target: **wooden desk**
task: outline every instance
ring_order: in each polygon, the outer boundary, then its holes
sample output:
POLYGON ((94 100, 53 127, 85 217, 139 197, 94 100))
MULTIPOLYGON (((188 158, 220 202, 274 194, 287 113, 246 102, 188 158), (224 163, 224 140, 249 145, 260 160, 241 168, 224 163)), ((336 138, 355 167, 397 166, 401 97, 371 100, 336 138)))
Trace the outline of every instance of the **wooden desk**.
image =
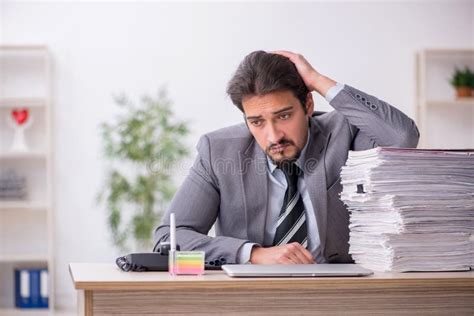
POLYGON ((221 271, 209 271, 203 276, 183 276, 171 277, 165 272, 122 272, 113 264, 72 263, 69 268, 78 295, 79 315, 90 315, 187 314, 191 313, 212 314, 269 314, 273 315, 358 314, 380 313, 387 314, 423 314, 474 315, 474 272, 428 273, 377 273, 369 277, 309 278, 251 278, 237 279, 228 277, 221 271))

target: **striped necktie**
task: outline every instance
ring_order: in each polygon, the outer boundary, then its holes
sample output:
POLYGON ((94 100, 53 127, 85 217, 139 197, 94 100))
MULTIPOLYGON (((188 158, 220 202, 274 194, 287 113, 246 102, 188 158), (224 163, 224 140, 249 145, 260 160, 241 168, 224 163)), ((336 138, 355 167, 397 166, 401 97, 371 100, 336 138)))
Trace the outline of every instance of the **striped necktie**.
POLYGON ((297 185, 299 175, 302 173, 301 169, 293 163, 283 163, 280 167, 284 174, 288 185, 285 195, 282 207, 277 223, 277 227, 273 243, 274 246, 287 244, 294 242, 299 242, 303 247, 307 248, 307 228, 305 210, 302 198, 298 190, 297 185))

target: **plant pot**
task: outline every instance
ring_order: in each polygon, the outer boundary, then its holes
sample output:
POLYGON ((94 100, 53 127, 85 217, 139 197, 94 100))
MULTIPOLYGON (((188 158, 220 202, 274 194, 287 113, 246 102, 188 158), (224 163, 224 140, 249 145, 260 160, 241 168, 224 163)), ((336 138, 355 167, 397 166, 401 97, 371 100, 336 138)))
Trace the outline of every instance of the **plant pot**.
POLYGON ((456 87, 456 94, 458 98, 471 97, 472 95, 472 91, 470 87, 460 86, 462 87, 456 87))

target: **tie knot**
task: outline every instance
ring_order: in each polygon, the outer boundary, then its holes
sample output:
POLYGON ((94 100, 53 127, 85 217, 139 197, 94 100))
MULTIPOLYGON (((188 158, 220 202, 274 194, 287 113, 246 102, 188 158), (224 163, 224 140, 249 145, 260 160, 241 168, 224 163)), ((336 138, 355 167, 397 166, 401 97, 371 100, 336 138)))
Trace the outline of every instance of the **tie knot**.
POLYGON ((301 169, 293 162, 284 162, 278 167, 281 169, 285 176, 289 186, 295 186, 296 188, 297 184, 298 178, 302 173, 301 169))

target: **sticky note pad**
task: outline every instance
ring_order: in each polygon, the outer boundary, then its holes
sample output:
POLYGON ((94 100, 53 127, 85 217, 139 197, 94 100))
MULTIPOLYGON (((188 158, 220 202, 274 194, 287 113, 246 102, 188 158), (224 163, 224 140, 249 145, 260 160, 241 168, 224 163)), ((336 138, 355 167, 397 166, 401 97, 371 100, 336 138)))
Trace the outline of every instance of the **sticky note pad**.
POLYGON ((204 265, 205 255, 204 251, 176 251, 175 256, 175 274, 200 275, 204 274, 204 265))

